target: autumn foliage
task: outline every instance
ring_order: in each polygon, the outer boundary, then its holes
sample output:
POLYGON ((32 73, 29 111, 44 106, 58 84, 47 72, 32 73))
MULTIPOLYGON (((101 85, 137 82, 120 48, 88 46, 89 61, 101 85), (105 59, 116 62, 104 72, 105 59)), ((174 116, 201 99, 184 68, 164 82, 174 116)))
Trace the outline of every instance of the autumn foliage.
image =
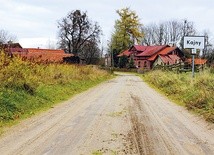
POLYGON ((204 71, 200 73, 197 73, 195 78, 193 79, 192 80, 191 74, 187 73, 178 74, 173 72, 156 70, 157 71, 150 72, 144 75, 144 79, 151 84, 161 90, 168 96, 174 100, 175 100, 187 107, 187 109, 192 110, 204 116, 206 120, 207 120, 214 123, 214 95, 213 97, 214 89, 214 75, 211 69, 204 71))
POLYGON ((0 118, 0 127, 4 124, 8 122, 16 120, 33 114, 43 109, 50 108, 54 104, 63 100, 67 99, 73 95, 86 89, 110 77, 112 77, 106 72, 98 69, 92 66, 87 66, 73 65, 54 63, 40 63, 24 60, 20 57, 15 56, 11 57, 4 53, 5 52, 0 52, 0 118))

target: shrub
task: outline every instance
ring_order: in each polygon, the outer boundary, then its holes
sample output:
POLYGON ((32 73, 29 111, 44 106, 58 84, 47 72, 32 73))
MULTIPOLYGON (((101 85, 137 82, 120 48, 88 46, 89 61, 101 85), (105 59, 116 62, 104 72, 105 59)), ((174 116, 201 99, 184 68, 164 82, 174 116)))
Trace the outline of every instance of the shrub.
POLYGON ((30 115, 34 114, 36 112, 51 106, 53 104, 66 99, 73 95, 90 87, 102 81, 111 77, 107 72, 94 67, 86 66, 63 64, 55 64, 57 63, 49 64, 40 64, 35 62, 25 61, 18 57, 8 57, 4 52, 0 52, 0 118, 0 126, 5 123, 9 121, 30 115))

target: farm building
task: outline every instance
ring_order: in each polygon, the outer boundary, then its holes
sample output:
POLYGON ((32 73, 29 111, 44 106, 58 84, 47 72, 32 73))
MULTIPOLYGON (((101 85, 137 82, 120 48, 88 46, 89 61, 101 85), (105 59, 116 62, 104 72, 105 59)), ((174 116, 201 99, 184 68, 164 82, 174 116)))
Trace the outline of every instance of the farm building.
MULTIPOLYGON (((197 58, 194 59, 194 64, 196 67, 196 68, 200 69, 204 69, 206 67, 207 59, 197 58)), ((192 60, 190 57, 188 60, 187 58, 185 62, 189 65, 188 66, 190 69, 192 66, 192 60)))
POLYGON ((123 56, 127 56, 130 60, 131 58, 134 60, 136 68, 141 68, 149 70, 156 66, 157 65, 168 65, 177 64, 183 62, 184 58, 184 55, 182 51, 177 47, 171 47, 167 45, 157 46, 150 46, 134 45, 136 46, 132 46, 130 49, 126 50, 117 56, 119 57, 123 56))
POLYGON ((25 50, 29 51, 28 52, 24 57, 30 60, 40 61, 45 62, 63 62, 63 58, 68 57, 70 57, 74 55, 72 54, 66 54, 63 50, 47 49, 31 48, 29 48, 25 50))
POLYGON ((63 51, 65 50, 55 49, 49 49, 31 48, 22 48, 22 46, 18 43, 13 43, 9 44, 3 44, 1 45, 1 49, 5 49, 3 50, 9 54, 9 55, 14 56, 16 55, 28 60, 40 62, 63 62, 64 58, 72 57, 74 55, 72 54, 67 54, 63 51))

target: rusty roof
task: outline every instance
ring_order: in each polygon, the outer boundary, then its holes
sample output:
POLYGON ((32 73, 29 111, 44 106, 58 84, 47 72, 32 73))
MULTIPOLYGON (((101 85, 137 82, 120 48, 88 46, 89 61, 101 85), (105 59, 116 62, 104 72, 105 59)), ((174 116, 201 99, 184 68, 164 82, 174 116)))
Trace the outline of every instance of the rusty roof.
POLYGON ((47 49, 31 48, 26 48, 25 50, 29 51, 26 53, 28 54, 23 54, 22 56, 30 60, 39 61, 57 62, 62 62, 64 57, 70 57, 74 55, 72 54, 68 54, 63 51, 65 50, 51 49, 47 49))
MULTIPOLYGON (((194 60, 194 64, 197 65, 203 65, 207 63, 207 59, 195 58, 194 60)), ((188 61, 187 62, 190 64, 192 63, 192 59, 190 58, 186 60, 188 61)))
MULTIPOLYGON (((151 56, 156 53, 165 48, 169 46, 167 45, 163 45, 159 46, 145 46, 144 51, 136 55, 137 56, 151 56)), ((143 50, 143 47, 142 48, 143 50)))
POLYGON ((33 48, 25 48, 27 49, 29 53, 43 53, 48 54, 59 53, 64 54, 65 53, 64 50, 58 49, 47 49, 33 48))
POLYGON ((147 60, 154 61, 158 55, 165 55, 175 50, 176 49, 178 48, 176 47, 167 47, 161 50, 156 53, 155 53, 147 60))
POLYGON ((118 55, 118 57, 125 56, 130 56, 130 55, 132 52, 128 50, 126 50, 124 51, 118 55))
POLYGON ((9 43, 7 44, 1 44, 0 47, 1 48, 5 49, 10 48, 22 48, 22 46, 18 43, 9 43))
POLYGON ((179 57, 176 55, 159 55, 159 56, 163 62, 163 63, 168 64, 175 64, 176 62, 181 60, 180 57, 179 57))

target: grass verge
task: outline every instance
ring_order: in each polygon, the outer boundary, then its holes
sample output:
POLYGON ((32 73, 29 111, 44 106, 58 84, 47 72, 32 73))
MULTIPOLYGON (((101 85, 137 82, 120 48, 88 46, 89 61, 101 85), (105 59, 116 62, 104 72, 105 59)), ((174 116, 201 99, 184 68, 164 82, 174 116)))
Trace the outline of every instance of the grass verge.
POLYGON ((72 96, 98 84, 108 79, 112 78, 112 75, 106 72, 107 71, 100 70, 92 66, 79 66, 64 64, 40 64, 31 62, 23 61, 19 58, 10 58, 2 52, 0 52, 0 116, 0 133, 2 133, 4 128, 15 124, 21 120, 29 117, 37 113, 45 110, 50 108, 55 104, 68 99, 72 96))
POLYGON ((193 79, 191 78, 191 74, 189 73, 184 73, 178 74, 173 72, 165 71, 155 70, 142 75, 141 77, 148 83, 162 92, 167 96, 174 101, 176 101, 179 105, 183 105, 187 107, 187 109, 195 112, 201 115, 208 121, 214 123, 214 95, 213 97, 214 89, 214 74, 207 70, 200 73, 197 73, 195 78, 193 79))

